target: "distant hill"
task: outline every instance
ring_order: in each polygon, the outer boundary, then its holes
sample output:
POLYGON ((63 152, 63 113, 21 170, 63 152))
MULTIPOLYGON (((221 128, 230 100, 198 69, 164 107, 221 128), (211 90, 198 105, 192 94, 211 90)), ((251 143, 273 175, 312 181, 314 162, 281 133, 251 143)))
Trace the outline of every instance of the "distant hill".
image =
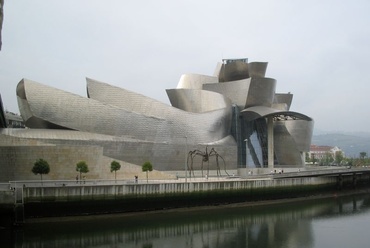
POLYGON ((370 133, 355 133, 357 132, 349 133, 328 133, 324 134, 322 131, 313 135, 311 144, 320 145, 336 146, 344 151, 346 157, 358 158, 360 152, 366 152, 369 157, 370 155, 370 133))

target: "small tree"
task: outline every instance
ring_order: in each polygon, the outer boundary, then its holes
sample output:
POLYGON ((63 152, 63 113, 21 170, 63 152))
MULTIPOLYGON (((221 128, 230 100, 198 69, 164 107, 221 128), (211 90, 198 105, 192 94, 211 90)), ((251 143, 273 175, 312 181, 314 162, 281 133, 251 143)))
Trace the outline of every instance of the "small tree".
POLYGON ((153 168, 152 164, 148 161, 146 162, 142 165, 142 171, 145 172, 146 172, 146 173, 147 183, 148 181, 148 171, 152 171, 153 169, 153 168))
POLYGON ((311 155, 311 161, 313 164, 314 166, 315 164, 318 160, 317 160, 315 155, 313 152, 311 155))
POLYGON ((81 174, 84 173, 90 172, 89 171, 88 166, 86 162, 85 161, 81 161, 77 163, 76 166, 76 171, 79 172, 80 178, 81 181, 81 174))
POLYGON ((360 152, 360 154, 359 154, 361 159, 365 159, 365 158, 367 155, 367 153, 365 152, 360 152))
POLYGON ((41 178, 41 183, 43 186, 42 175, 44 174, 48 174, 50 171, 50 167, 47 161, 40 158, 34 164, 32 171, 35 175, 40 174, 41 178))
POLYGON ((339 151, 335 152, 335 161, 337 165, 340 165, 344 159, 344 156, 342 151, 339 151))
POLYGON ((322 157, 320 161, 320 165, 324 166, 328 166, 331 165, 334 160, 333 155, 331 153, 327 152, 326 152, 323 157, 322 157))
POLYGON ((306 152, 305 155, 305 160, 306 164, 307 162, 311 162, 311 160, 309 155, 310 154, 306 152))
POLYGON ((115 183, 116 181, 116 171, 120 169, 121 167, 120 163, 114 160, 114 161, 111 162, 110 172, 111 171, 112 173, 114 170, 115 176, 115 183))

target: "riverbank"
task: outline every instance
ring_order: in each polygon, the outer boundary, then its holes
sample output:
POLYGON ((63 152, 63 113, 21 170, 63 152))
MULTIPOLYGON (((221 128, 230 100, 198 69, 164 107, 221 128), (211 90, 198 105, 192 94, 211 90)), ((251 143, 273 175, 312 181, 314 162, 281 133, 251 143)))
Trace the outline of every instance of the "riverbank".
POLYGON ((120 213, 92 215, 76 216, 42 217, 44 218, 30 218, 25 220, 25 225, 29 225, 41 223, 54 223, 67 222, 71 223, 76 222, 88 222, 92 220, 97 221, 101 218, 103 220, 129 218, 133 218, 145 216, 162 215, 172 213, 187 213, 217 210, 222 209, 253 208, 261 206, 277 205, 291 203, 302 203, 312 201, 316 201, 333 198, 335 199, 340 197, 362 195, 366 195, 370 194, 370 184, 369 186, 365 186, 355 189, 340 189, 318 194, 302 197, 289 198, 270 200, 262 200, 250 202, 243 202, 226 204, 189 207, 184 207, 169 209, 164 209, 152 211, 144 211, 120 213))
MULTIPOLYGON (((324 231, 332 233, 327 240, 335 239, 337 235, 357 241, 355 247, 367 247, 365 243, 358 245, 357 240, 359 231, 363 228, 362 233, 369 229, 361 224, 368 223, 370 194, 349 194, 345 196, 332 194, 327 198, 321 198, 308 197, 303 200, 299 199, 282 200, 261 202, 245 207, 241 204, 210 206, 133 213, 81 216, 63 218, 39 218, 34 222, 26 222, 23 227, 14 231, 13 236, 9 234, 9 238, 18 247, 163 247, 171 243, 182 248, 191 247, 273 247, 285 240, 283 247, 332 247, 328 243, 314 246, 306 237, 315 237, 315 244, 318 238, 311 228, 321 227, 320 236, 329 234, 324 231), (297 243, 292 244, 292 236, 297 243), (334 221, 327 225, 326 220, 334 221), (345 225, 349 229, 342 229, 345 225), (283 235, 279 239, 277 235, 283 235), (238 244, 234 244, 239 238, 238 244)), ((1 239, 3 246, 5 239, 1 239)), ((15 245, 7 245, 11 248, 15 245)), ((366 242, 366 237, 362 240, 366 242)))
POLYGON ((8 212, 10 216, 8 221, 20 225, 39 219, 44 220, 48 218, 53 218, 73 216, 94 216, 123 213, 128 214, 145 212, 145 213, 177 210, 184 211, 188 209, 205 208, 221 206, 236 206, 240 204, 244 206, 258 204, 268 204, 306 199, 323 196, 327 197, 346 192, 351 194, 364 191, 370 184, 370 170, 340 170, 328 172, 309 173, 276 175, 257 176, 253 178, 238 178, 238 177, 179 180, 135 183, 131 182, 124 184, 98 184, 94 182, 87 182, 82 184, 70 183, 52 183, 37 185, 33 182, 28 184, 24 182, 15 184, 11 191, 14 196, 15 208, 8 212))
MULTIPOLYGON (((336 177, 327 178, 311 177, 301 178, 267 179, 244 180, 234 179, 230 180, 183 182, 172 182, 119 185, 82 185, 66 187, 30 187, 22 188, 24 212, 24 219, 32 218, 75 215, 85 215, 130 212, 147 211, 187 207, 192 207, 229 204, 233 203, 301 197, 317 194, 336 188, 340 183, 336 177)), ((352 181, 349 177, 347 181, 352 181)))

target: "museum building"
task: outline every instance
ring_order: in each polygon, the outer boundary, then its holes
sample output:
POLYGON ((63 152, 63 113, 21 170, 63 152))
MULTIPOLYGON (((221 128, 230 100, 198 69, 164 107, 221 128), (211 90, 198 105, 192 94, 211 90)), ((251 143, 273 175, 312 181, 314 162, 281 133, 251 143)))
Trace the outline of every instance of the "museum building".
POLYGON ((87 78, 87 98, 26 79, 22 79, 15 88, 20 114, 26 127, 25 129, 7 127, 6 117, 0 98, 1 110, 0 148, 1 170, 0 181, 23 180, 36 178, 30 171, 34 162, 39 158, 44 158, 51 164, 50 179, 62 179, 73 178, 76 173, 74 169, 76 162, 83 160, 89 164, 89 178, 111 178, 108 166, 113 159, 125 165, 121 172, 122 177, 130 176, 146 161, 150 161, 160 177, 173 176, 172 172, 185 171, 191 152, 198 151, 192 165, 195 170, 199 170, 204 156, 210 155, 209 162, 201 169, 214 170, 219 169, 213 156, 221 157, 224 163, 221 167, 223 171, 245 168, 284 168, 304 166, 304 153, 309 151, 310 147, 314 121, 306 115, 289 110, 294 96, 289 93, 276 93, 276 79, 265 77, 268 62, 249 62, 244 59, 225 59, 217 65, 214 75, 185 74, 181 76, 176 88, 166 90, 171 106, 134 92, 92 79, 87 78), (217 153, 208 154, 211 150, 217 153))

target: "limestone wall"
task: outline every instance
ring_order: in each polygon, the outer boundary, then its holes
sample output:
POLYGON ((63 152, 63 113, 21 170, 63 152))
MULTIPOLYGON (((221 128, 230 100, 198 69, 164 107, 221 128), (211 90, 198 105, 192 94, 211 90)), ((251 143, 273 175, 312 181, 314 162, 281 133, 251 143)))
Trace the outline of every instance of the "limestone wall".
MULTIPOLYGON (((37 159, 41 158, 47 161, 50 166, 50 173, 42 176, 44 180, 75 180, 77 173, 75 169, 78 162, 82 160, 88 164, 89 171, 86 175, 86 179, 114 179, 114 173, 110 173, 110 163, 114 160, 104 156, 102 147, 94 146, 66 146, 60 145, 56 146, 44 145, 46 146, 39 145, 37 146, 0 146, 0 167, 1 171, 0 176, 0 182, 31 180, 40 180, 40 175, 34 175, 31 171, 33 166, 37 159)), ((117 173, 117 179, 123 179, 127 178, 132 179, 136 174, 144 179, 145 175, 141 170, 141 167, 117 160, 121 163, 121 168, 117 173)), ((163 173, 154 170, 150 175, 151 179, 159 178, 173 178, 173 176, 163 173)))
MULTIPOLYGON (((42 158, 48 161, 51 167, 50 174, 45 176, 45 179, 71 180, 76 177, 75 166, 78 161, 85 160, 89 164, 90 172, 86 175, 88 179, 114 179, 114 175, 109 170, 112 159, 119 161, 122 167, 117 173, 117 179, 131 179, 136 175, 143 179, 146 175, 141 172, 141 165, 147 161, 151 162, 155 171, 151 172, 151 179, 165 179, 172 178, 176 171, 184 172, 184 166, 188 152, 197 149, 205 153, 206 146, 202 145, 158 143, 138 141, 124 141, 120 139, 104 140, 99 136, 93 135, 94 139, 88 139, 85 135, 78 132, 73 132, 65 133, 59 130, 53 135, 50 131, 43 137, 36 131, 28 138, 22 138, 22 132, 16 132, 21 137, 10 136, 12 129, 4 129, 2 134, 0 134, 0 158, 2 162, 0 165, 0 182, 5 182, 19 180, 38 180, 39 176, 30 175, 29 173, 34 163, 38 158, 42 158), (165 171, 171 171, 171 174, 165 173, 165 171), (65 139, 60 138, 65 136, 65 139)), ((223 157, 225 164, 219 159, 220 170, 224 171, 225 167, 228 171, 232 171, 236 169, 237 147, 233 145, 227 146, 216 145, 214 146, 208 146, 208 151, 213 148, 223 157)), ((202 157, 198 156, 194 158, 193 167, 194 170, 201 170, 202 157)), ((209 166, 210 170, 217 170, 216 157, 211 157, 209 161, 209 166)), ((205 163, 203 169, 207 169, 208 163, 205 163)))

